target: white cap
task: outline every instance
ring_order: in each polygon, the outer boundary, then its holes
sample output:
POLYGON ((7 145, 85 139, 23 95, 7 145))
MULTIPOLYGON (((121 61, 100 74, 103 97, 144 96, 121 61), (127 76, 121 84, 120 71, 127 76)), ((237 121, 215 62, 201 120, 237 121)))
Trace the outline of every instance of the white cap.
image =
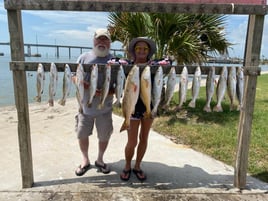
POLYGON ((107 29, 98 29, 95 31, 94 38, 98 38, 102 36, 103 36, 107 37, 111 42, 111 40, 110 34, 107 29))

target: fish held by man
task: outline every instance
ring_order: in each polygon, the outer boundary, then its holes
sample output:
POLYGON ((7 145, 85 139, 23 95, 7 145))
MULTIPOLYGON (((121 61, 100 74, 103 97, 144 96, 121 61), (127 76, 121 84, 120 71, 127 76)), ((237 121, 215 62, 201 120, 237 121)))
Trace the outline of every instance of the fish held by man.
POLYGON ((163 109, 167 109, 174 94, 176 83, 176 71, 174 65, 172 68, 171 66, 170 72, 169 70, 167 81, 165 93, 165 98, 164 105, 162 107, 163 109))
POLYGON ((56 94, 58 79, 58 73, 57 68, 55 64, 56 63, 51 63, 50 70, 50 75, 49 73, 50 77, 49 90, 49 101, 48 99, 49 106, 54 106, 54 98, 56 94))
POLYGON ((176 108, 177 111, 181 109, 183 105, 186 101, 187 92, 188 88, 188 70, 186 66, 184 66, 182 71, 181 73, 179 85, 179 104, 176 108))
POLYGON ((62 94, 63 94, 61 99, 60 99, 58 103, 63 106, 65 105, 67 97, 69 96, 71 88, 72 80, 72 75, 71 70, 68 64, 66 64, 65 67, 63 78, 62 94))
POLYGON ((123 94, 125 79, 126 79, 123 66, 121 64, 117 73, 117 79, 115 92, 116 100, 114 104, 114 106, 119 107, 121 107, 121 99, 123 94))
POLYGON ((236 74, 236 67, 233 66, 229 68, 228 75, 227 86, 227 90, 230 101, 230 111, 231 111, 235 110, 235 106, 236 92, 237 79, 236 74))
POLYGON ((200 66, 197 66, 195 70, 194 76, 192 82, 192 98, 188 105, 189 107, 194 108, 196 107, 196 101, 199 95, 199 93, 201 85, 201 70, 200 66))
POLYGON ((133 114, 140 92, 140 78, 139 67, 136 65, 134 65, 130 71, 127 77, 123 94, 122 105, 122 111, 124 119, 124 121, 120 129, 120 133, 121 132, 125 130, 128 130, 130 126, 130 122, 131 114, 133 114))
POLYGON ((143 71, 141 75, 140 82, 140 95, 141 99, 143 102, 146 108, 146 110, 144 114, 144 118, 151 118, 151 92, 152 88, 151 77, 151 73, 150 66, 146 66, 143 71))
POLYGON ((104 106, 105 100, 108 94, 110 86, 111 74, 111 65, 109 64, 107 64, 105 68, 105 78, 102 90, 100 104, 98 105, 98 109, 102 109, 104 106))
POLYGON ((213 66, 211 67, 210 68, 207 76, 206 83, 206 103, 203 109, 203 111, 207 112, 211 112, 211 101, 214 94, 215 86, 215 67, 213 66))
POLYGON ((152 100, 153 108, 151 112, 151 117, 154 118, 157 114, 158 107, 160 103, 161 99, 161 95, 163 86, 163 71, 162 66, 159 66, 156 71, 154 78, 154 80, 152 92, 152 100))
POLYGON ((37 95, 35 98, 35 99, 37 102, 41 102, 41 96, 43 93, 44 89, 45 73, 43 65, 40 63, 39 62, 37 69, 36 83, 37 95))
POLYGON ((228 71, 226 66, 222 67, 222 68, 221 72, 217 86, 217 92, 216 90, 217 96, 217 104, 214 106, 213 111, 218 112, 222 112, 223 110, 223 109, 221 104, 224 98, 227 86, 228 71))
POLYGON ((99 65, 96 64, 92 65, 90 77, 89 95, 89 98, 87 104, 88 107, 91 107, 93 99, 96 93, 97 88, 98 76, 98 66, 99 65))
POLYGON ((82 106, 84 94, 84 78, 85 74, 84 69, 82 65, 83 64, 78 64, 76 71, 75 83, 76 89, 76 96, 79 106, 79 110, 82 114, 83 112, 83 108, 82 106))

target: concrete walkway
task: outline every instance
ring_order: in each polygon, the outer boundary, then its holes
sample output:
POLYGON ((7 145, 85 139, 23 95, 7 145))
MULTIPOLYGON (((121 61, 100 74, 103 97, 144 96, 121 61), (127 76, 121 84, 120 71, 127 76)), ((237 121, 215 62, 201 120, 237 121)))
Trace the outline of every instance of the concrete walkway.
MULTIPOLYGON (((149 145, 141 167, 147 174, 148 179, 144 183, 140 183, 133 174, 128 182, 121 181, 119 176, 124 165, 124 147, 127 139, 126 132, 118 133, 123 119, 114 114, 114 132, 105 156, 105 161, 110 165, 112 172, 106 176, 98 172, 94 166, 82 177, 75 176, 74 171, 81 161, 81 155, 73 129, 76 104, 70 104, 68 110, 60 105, 50 109, 46 106, 32 106, 30 110, 34 180, 33 188, 21 189, 20 159, 18 147, 16 114, 14 117, 14 108, 9 110, 1 111, 0 122, 1 135, 0 144, 1 157, 0 162, 0 200, 19 200, 23 201, 40 200, 142 200, 148 201, 153 200, 214 200, 268 200, 268 184, 248 176, 246 189, 241 191, 233 187, 234 175, 234 168, 183 145, 176 144, 165 137, 153 131, 150 132, 149 145)), ((96 133, 90 139, 90 158, 93 165, 97 155, 97 144, 96 133)))

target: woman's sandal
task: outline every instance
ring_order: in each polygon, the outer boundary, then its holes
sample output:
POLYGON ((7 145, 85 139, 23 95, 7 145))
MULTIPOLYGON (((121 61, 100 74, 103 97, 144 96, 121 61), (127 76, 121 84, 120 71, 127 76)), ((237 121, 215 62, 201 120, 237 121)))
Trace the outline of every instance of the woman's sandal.
POLYGON ((147 178, 145 174, 142 170, 139 170, 133 169, 133 173, 136 175, 137 179, 141 181, 141 182, 146 180, 147 178))
POLYGON ((130 179, 131 173, 131 169, 127 170, 124 169, 120 175, 120 179, 124 181, 128 181, 130 179))
POLYGON ((87 166, 81 167, 81 165, 79 165, 76 171, 75 172, 75 173, 77 176, 81 176, 85 174, 91 167, 91 165, 89 164, 85 165, 87 166))

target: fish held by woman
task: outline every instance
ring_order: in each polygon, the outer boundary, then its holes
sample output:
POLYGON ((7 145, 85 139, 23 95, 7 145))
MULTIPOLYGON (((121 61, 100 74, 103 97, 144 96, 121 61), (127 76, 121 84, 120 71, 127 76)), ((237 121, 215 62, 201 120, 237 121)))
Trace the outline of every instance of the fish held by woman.
POLYGON ((143 102, 146 108, 146 110, 144 114, 144 118, 150 118, 151 116, 151 91, 152 87, 151 78, 151 73, 150 66, 146 66, 143 71, 141 75, 140 82, 140 95, 141 99, 143 102))
POLYGON ((130 71, 127 77, 125 85, 123 98, 122 101, 122 111, 124 119, 124 121, 120 129, 120 132, 129 129, 130 123, 131 114, 133 114, 140 92, 140 78, 139 67, 135 65, 134 65, 130 71))

